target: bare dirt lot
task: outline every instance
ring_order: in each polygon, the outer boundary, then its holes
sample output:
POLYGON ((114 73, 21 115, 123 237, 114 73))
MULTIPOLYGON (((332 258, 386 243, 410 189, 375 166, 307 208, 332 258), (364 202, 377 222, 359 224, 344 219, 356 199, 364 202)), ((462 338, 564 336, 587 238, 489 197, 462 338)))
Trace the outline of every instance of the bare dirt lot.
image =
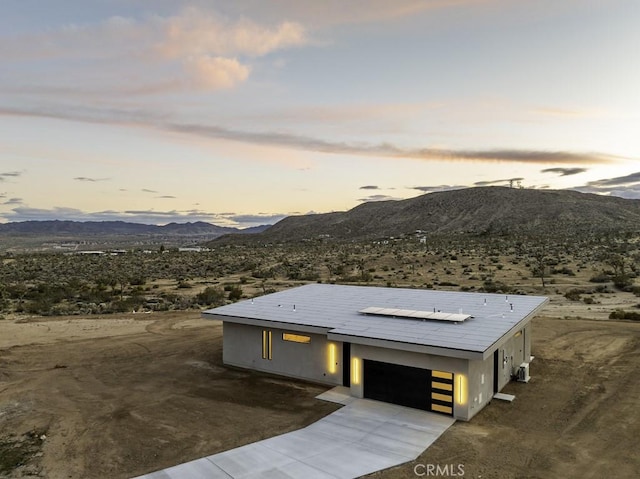
POLYGON ((70 318, 39 321, 17 325, 8 321, 0 321, 0 444, 0 477, 95 478, 125 478, 156 470, 302 427, 333 411, 338 406, 313 399, 324 387, 222 367, 222 328, 220 323, 200 319, 198 312, 132 315, 85 320, 70 318), (87 331, 87 320, 96 327, 87 331))
MULTIPOLYGON (((200 319, 197 311, 77 318, 0 320, 0 477, 95 478, 125 478, 156 470, 302 427, 335 410, 338 406, 314 399, 326 387, 223 367, 221 324, 200 319)), ((419 464, 464 465, 464 477, 501 478, 568 478, 637 477, 640 466, 635 444, 640 436, 640 383, 636 378, 640 363, 640 324, 628 322, 540 318, 534 320, 532 379, 529 384, 511 383, 503 391, 517 396, 512 404, 495 400, 469 423, 458 422, 414 462, 371 475, 376 478, 415 478, 414 467, 419 464)))

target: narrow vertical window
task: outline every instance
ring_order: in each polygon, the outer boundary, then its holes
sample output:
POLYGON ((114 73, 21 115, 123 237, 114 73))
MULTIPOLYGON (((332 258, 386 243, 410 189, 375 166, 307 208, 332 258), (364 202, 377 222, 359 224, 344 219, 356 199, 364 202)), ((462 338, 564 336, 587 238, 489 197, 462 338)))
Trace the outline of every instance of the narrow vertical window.
POLYGON ((262 330, 262 359, 272 360, 272 331, 262 330))

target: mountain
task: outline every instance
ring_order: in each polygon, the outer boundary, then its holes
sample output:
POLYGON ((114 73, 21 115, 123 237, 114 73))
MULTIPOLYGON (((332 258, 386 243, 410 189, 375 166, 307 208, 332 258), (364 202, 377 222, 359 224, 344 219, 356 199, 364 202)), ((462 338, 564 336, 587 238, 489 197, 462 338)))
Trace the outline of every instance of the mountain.
POLYGON ((117 236, 140 235, 179 236, 219 236, 224 234, 233 233, 243 234, 259 232, 269 227, 269 225, 260 226, 241 230, 237 228, 219 226, 204 222, 182 223, 172 223, 162 226, 133 223, 121 221, 93 221, 85 222, 53 220, 51 221, 29 221, 0 224, 0 235, 54 236, 117 236))
MULTIPOLYGON (((364 203, 348 211, 287 217, 260 234, 251 236, 251 241, 269 242, 280 241, 292 241, 328 237, 340 240, 355 240, 380 238, 412 233, 420 230, 427 234, 514 235, 553 235, 560 236, 628 231, 640 232, 640 201, 564 190, 540 190, 499 187, 480 187, 426 194, 406 200, 364 203)), ((225 236, 217 241, 242 241, 233 234, 234 239, 225 236)))

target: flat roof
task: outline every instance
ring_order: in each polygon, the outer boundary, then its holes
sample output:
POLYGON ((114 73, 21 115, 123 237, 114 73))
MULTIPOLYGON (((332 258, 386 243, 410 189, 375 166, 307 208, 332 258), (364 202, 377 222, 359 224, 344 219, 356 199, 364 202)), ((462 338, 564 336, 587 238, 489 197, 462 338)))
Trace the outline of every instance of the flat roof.
POLYGON ((279 323, 276 327, 311 327, 324 329, 330 339, 349 341, 353 343, 370 344, 374 341, 389 341, 397 343, 471 352, 485 356, 507 334, 524 326, 547 303, 548 298, 540 296, 511 295, 365 286, 356 286, 321 284, 309 284, 204 311, 204 316, 244 324, 256 324, 256 321, 279 323), (463 322, 424 320, 385 316, 369 315, 359 313, 372 306, 398 310, 437 311, 468 316, 463 322))

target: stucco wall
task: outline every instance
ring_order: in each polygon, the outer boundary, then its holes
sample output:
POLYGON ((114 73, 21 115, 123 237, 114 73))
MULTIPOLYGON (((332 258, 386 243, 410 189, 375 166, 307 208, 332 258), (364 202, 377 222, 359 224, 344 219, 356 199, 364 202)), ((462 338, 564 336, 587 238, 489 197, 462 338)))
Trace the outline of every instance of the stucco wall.
POLYGON ((531 324, 520 330, 521 335, 514 335, 510 338, 499 348, 498 381, 498 391, 502 390, 504 386, 510 382, 512 377, 517 375, 517 371, 523 362, 529 362, 530 352, 531 324))
POLYGON ((223 322, 223 360, 225 364, 267 372, 332 385, 339 385, 342 381, 342 356, 341 343, 335 341, 335 370, 332 374, 329 369, 329 342, 324 335, 309 333, 299 333, 294 330, 287 330, 252 326, 223 322), (272 360, 262 358, 262 330, 272 331, 272 360), (306 344, 284 341, 281 335, 286 332, 303 334, 311 338, 310 343, 306 344))
POLYGON ((468 419, 470 419, 492 400, 493 396, 493 354, 485 360, 473 360, 469 361, 469 411, 468 419))

